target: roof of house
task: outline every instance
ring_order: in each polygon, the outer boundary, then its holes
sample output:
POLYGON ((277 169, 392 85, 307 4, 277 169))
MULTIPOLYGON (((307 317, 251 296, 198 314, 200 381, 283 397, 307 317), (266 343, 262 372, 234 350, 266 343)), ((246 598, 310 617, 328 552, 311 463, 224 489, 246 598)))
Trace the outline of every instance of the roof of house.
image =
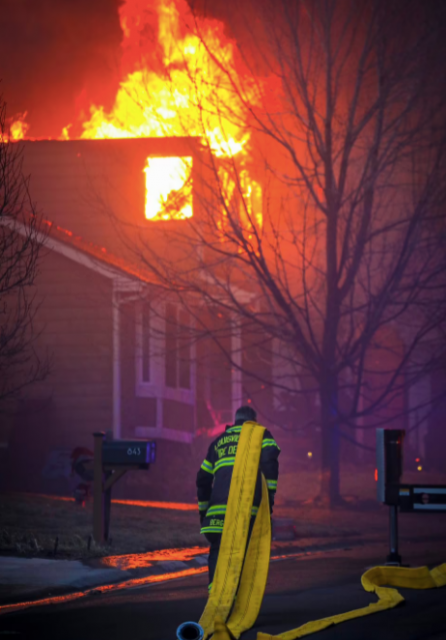
POLYGON ((110 270, 119 271, 122 275, 144 283, 157 283, 156 276, 143 264, 142 255, 145 246, 165 247, 167 251, 171 250, 170 231, 177 227, 178 221, 147 221, 145 214, 146 186, 144 169, 150 157, 195 155, 199 151, 197 138, 149 138, 138 139, 54 141, 22 141, 23 153, 23 172, 30 177, 30 194, 36 209, 42 213, 43 222, 41 228, 48 247, 63 252, 62 247, 88 258, 88 267, 95 268, 99 263, 110 270))
POLYGON ((155 284, 156 280, 152 274, 146 269, 109 251, 106 247, 102 247, 95 244, 69 230, 62 227, 49 220, 44 219, 41 224, 41 228, 45 235, 45 243, 49 245, 49 248, 57 250, 57 246, 50 240, 54 240, 68 246, 77 251, 118 271, 127 276, 148 284, 155 284), (45 227, 47 231, 45 234, 45 227))

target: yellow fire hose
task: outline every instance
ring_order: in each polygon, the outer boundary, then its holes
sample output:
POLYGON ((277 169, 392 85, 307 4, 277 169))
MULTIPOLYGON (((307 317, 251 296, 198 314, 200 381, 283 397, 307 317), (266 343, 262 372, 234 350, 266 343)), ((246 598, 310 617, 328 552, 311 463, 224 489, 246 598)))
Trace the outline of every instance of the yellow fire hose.
POLYGON ((270 558, 271 532, 268 493, 265 479, 262 475, 262 497, 245 557, 245 553, 256 481, 258 472, 264 428, 252 422, 246 422, 242 427, 236 455, 216 571, 207 604, 199 622, 204 631, 204 640, 213 633, 216 640, 223 638, 238 637, 255 623, 260 609, 266 584, 270 558))
MULTIPOLYGON (((271 530, 268 493, 265 479, 262 474, 262 497, 245 557, 245 553, 255 487, 259 464, 264 428, 253 422, 246 422, 242 427, 235 460, 218 560, 212 587, 206 606, 199 622, 204 631, 204 640, 213 634, 213 640, 227 640, 238 639, 242 633, 253 626, 259 613, 266 585, 270 558, 271 530)), ((297 628, 276 636, 259 632, 256 640, 293 640, 317 632, 335 624, 395 607, 405 599, 396 589, 381 586, 427 589, 446 585, 446 563, 430 570, 426 567, 412 568, 380 566, 372 568, 362 575, 361 582, 365 590, 378 595, 378 602, 370 604, 366 607, 307 623, 297 628)))

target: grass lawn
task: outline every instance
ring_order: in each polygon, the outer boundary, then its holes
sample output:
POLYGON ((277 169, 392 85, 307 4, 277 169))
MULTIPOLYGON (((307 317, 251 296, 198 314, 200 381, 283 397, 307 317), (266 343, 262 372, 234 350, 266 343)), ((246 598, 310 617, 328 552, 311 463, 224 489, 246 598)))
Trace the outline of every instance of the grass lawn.
POLYGON ((112 554, 140 553, 157 549, 184 546, 192 546, 204 544, 203 537, 199 533, 199 520, 197 512, 150 508, 113 503, 111 510, 111 525, 110 530, 111 544, 103 547, 96 546, 92 540, 88 551, 88 541, 92 533, 93 511, 92 501, 88 501, 85 507, 78 506, 74 501, 29 494, 0 494, 0 551, 27 554, 50 555, 54 549, 56 537, 59 539, 57 557, 94 557, 112 554))
MULTIPOLYGON (((84 509, 73 501, 29 494, 0 494, 0 553, 30 555, 51 556, 58 537, 57 558, 83 558, 146 552, 154 550, 181 547, 207 546, 205 538, 199 534, 198 511, 147 507, 113 502, 111 516, 111 544, 103 547, 97 546, 91 541, 92 525, 92 501, 88 502, 84 509)), ((304 502, 318 494, 318 474, 316 469, 301 469, 298 473, 281 473, 274 514, 275 518, 288 518, 293 521, 298 538, 297 544, 307 544, 309 540, 318 538, 345 539, 387 535, 387 508, 376 503, 376 487, 373 477, 373 470, 344 466, 341 481, 342 494, 350 500, 348 507, 332 510, 317 508, 304 502)), ((429 530, 446 532, 446 517, 427 514, 401 514, 401 534, 407 531, 421 536, 429 530)), ((424 473, 408 475, 403 478, 404 482, 446 484, 446 477, 424 473)))

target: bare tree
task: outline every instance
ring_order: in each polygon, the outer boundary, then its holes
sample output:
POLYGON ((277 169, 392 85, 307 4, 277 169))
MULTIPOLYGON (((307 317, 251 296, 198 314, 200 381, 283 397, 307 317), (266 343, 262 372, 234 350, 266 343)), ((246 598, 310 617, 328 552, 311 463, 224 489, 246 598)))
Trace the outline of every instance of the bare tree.
POLYGON ((7 124, 5 102, 0 98, 0 400, 8 399, 16 396, 24 387, 45 377, 48 369, 48 362, 40 359, 34 350, 34 343, 36 336, 33 330, 33 322, 36 306, 32 289, 38 269, 38 261, 42 238, 38 240, 39 226, 38 219, 31 200, 28 188, 28 181, 22 173, 22 149, 20 145, 9 141, 9 130, 7 124))
MULTIPOLYGON (((204 69, 183 58, 200 118, 192 133, 201 135, 203 151, 195 177, 195 213, 192 218, 132 241, 134 250, 168 292, 175 293, 193 315, 197 330, 211 337, 227 355, 232 367, 243 368, 243 362, 223 339, 234 327, 251 335, 254 345, 265 358, 273 356, 276 365, 272 385, 288 394, 317 394, 320 400, 321 458, 321 500, 332 505, 340 499, 339 458, 340 429, 354 429, 360 420, 364 428, 393 423, 402 412, 401 395, 439 365, 444 352, 446 274, 444 257, 445 213, 446 90, 443 59, 445 22, 440 3, 339 0, 265 0, 248 9, 246 21, 237 16, 238 56, 234 64, 210 41, 198 15, 194 30, 212 68, 204 69), (233 124, 250 137, 243 153, 217 153, 209 127, 210 119, 217 119, 228 150, 233 124), (219 332, 202 310, 204 306, 229 319, 225 331, 219 332), (152 242, 164 233, 166 242, 152 242)), ((250 373, 262 380, 262 373, 251 368, 250 373)))

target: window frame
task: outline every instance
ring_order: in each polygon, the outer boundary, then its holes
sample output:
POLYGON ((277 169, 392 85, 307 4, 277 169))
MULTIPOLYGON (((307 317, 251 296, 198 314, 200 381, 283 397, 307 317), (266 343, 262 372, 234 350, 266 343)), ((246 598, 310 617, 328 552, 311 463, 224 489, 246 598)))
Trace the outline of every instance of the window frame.
MULTIPOLYGON (((189 368, 190 388, 171 387, 166 384, 166 314, 168 305, 174 305, 177 316, 183 311, 182 307, 174 302, 168 301, 149 306, 150 338, 149 342, 151 354, 149 360, 149 380, 143 380, 143 308, 148 302, 136 302, 135 351, 135 380, 136 384, 135 394, 139 397, 154 397, 182 402, 186 404, 195 405, 196 401, 196 377, 195 344, 190 344, 190 364, 189 368)), ((177 354, 177 384, 179 381, 180 368, 177 354)))

